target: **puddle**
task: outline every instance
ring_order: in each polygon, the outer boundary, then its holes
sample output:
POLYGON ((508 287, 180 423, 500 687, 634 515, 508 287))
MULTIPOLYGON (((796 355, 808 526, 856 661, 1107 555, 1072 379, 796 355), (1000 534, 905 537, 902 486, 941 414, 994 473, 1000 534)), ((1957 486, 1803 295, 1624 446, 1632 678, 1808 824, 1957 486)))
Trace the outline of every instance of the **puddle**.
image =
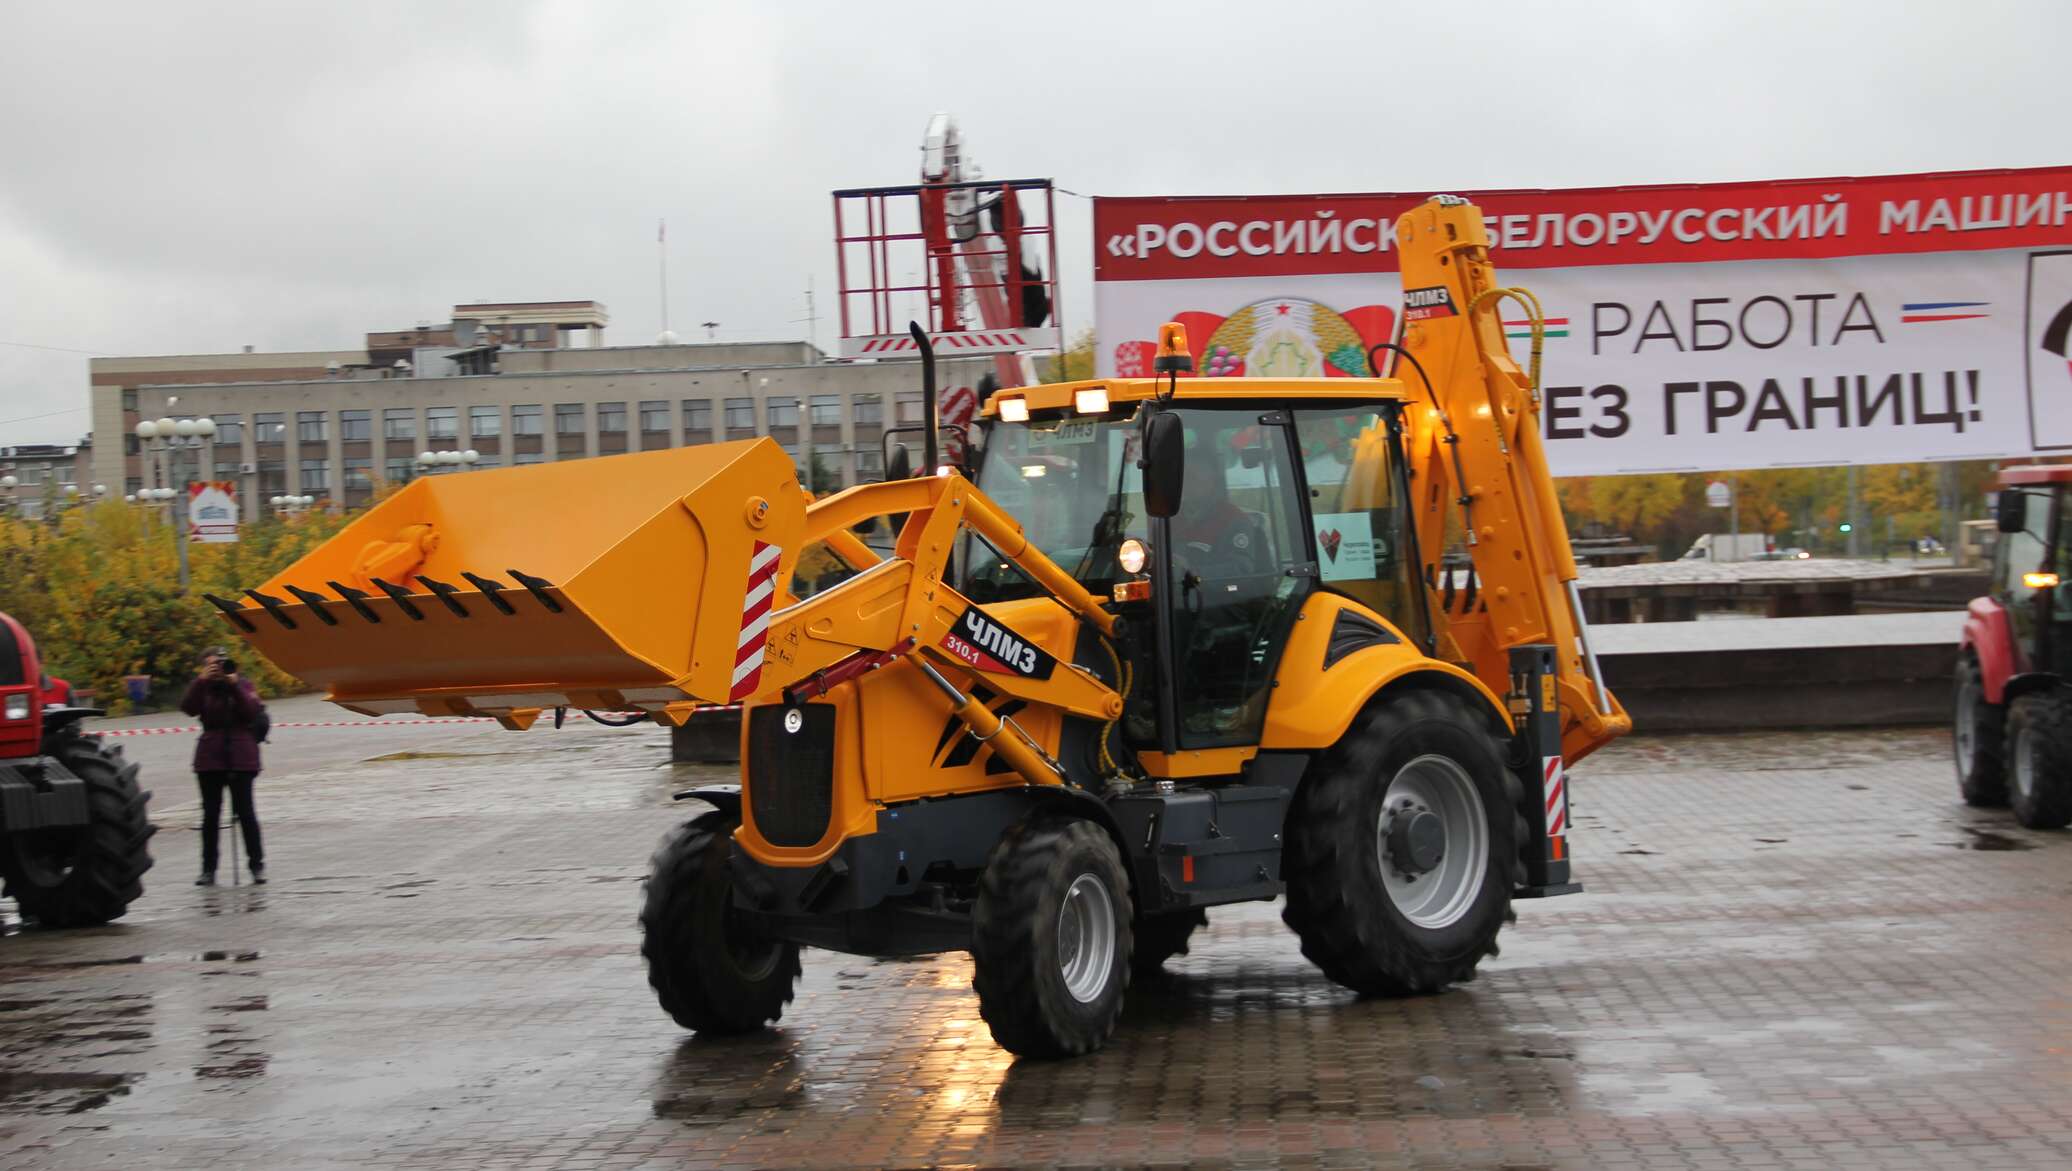
POLYGON ((1991 830, 1969 825, 1959 827, 1971 838, 1967 841, 1942 843, 1955 848, 1986 851, 2028 851, 2036 848, 2036 842, 2014 837, 1991 830))
POLYGON ((143 1075, 137 1074, 107 1074, 0 1072, 0 1103, 5 1103, 11 1112, 81 1114, 106 1106, 114 1098, 128 1094, 130 1085, 143 1075))

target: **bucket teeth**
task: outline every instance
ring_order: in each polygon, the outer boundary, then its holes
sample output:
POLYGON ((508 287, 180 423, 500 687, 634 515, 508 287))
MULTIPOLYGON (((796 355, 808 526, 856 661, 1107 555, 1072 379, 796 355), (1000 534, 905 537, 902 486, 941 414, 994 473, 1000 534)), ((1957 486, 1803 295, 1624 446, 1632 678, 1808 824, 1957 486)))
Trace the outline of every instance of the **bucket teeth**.
POLYGON ((409 591, 380 578, 374 578, 374 583, 395 602, 400 611, 406 615, 413 621, 423 621, 424 614, 411 599, 411 595, 409 591))
POLYGON ((471 572, 463 571, 460 575, 478 589, 483 597, 502 614, 508 616, 515 614, 515 609, 505 600, 500 597, 500 592, 510 587, 471 572))
POLYGON ((296 622, 285 613, 285 603, 281 599, 247 588, 246 595, 258 603, 283 627, 290 630, 298 628, 296 622))
POLYGON ((458 592, 457 588, 447 583, 419 575, 416 579, 424 585, 455 615, 462 618, 470 617, 469 613, 454 596, 458 592))
POLYGON ((358 615, 370 623, 379 625, 381 618, 373 609, 366 605, 365 601, 370 595, 366 592, 343 584, 334 580, 325 582, 328 586, 338 593, 358 615))
POLYGON ((228 616, 233 623, 244 633, 254 633, 257 629, 242 612, 243 607, 235 601, 204 593, 202 597, 228 616))
POLYGON ((327 626, 338 626, 338 619, 328 611, 326 604, 329 600, 319 593, 284 583, 283 588, 305 604, 309 610, 327 626))
POLYGON ((562 605, 546 592, 553 584, 544 579, 512 569, 507 569, 506 573, 536 597, 549 612, 561 613, 563 609, 562 605))

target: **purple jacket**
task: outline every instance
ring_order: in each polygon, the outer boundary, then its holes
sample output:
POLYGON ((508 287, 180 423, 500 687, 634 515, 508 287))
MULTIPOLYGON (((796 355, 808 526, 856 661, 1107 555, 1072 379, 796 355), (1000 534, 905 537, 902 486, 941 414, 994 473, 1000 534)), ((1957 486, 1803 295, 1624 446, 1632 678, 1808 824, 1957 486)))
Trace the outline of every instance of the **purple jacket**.
POLYGON ((196 772, 229 770, 257 773, 261 768, 261 755, 253 724, 263 706, 250 680, 205 680, 197 678, 189 687, 181 703, 182 712, 200 720, 203 730, 194 752, 193 767, 196 772))

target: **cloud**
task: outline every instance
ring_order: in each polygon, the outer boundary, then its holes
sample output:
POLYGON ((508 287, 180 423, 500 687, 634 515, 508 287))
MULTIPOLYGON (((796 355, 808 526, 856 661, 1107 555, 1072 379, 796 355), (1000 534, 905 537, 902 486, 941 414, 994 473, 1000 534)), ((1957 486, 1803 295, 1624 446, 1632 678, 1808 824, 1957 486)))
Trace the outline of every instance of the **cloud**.
MULTIPOLYGON (((597 297, 613 310, 612 341, 642 342, 659 330, 654 222, 669 219, 674 326, 717 319, 725 337, 801 336, 808 278, 818 287, 822 344, 833 342, 831 188, 912 181, 928 114, 952 109, 988 175, 1047 176, 1078 192, 1126 194, 1448 189, 1693 181, 2064 163, 2056 122, 2072 87, 2055 56, 2072 28, 2063 4, 2002 5, 2002 21, 1929 3, 1486 5, 1465 9, 1395 4, 1024 5, 571 3, 297 5, 121 3, 16 6, 0 54, 0 273, 0 341, 132 353, 349 347, 366 331, 440 318, 459 300, 597 297)), ((85 357, 0 344, 0 420, 71 409, 72 415, 0 426, 0 443, 74 440, 85 425, 85 357)), ((1063 199, 1069 324, 1090 316, 1086 205, 1063 199)))

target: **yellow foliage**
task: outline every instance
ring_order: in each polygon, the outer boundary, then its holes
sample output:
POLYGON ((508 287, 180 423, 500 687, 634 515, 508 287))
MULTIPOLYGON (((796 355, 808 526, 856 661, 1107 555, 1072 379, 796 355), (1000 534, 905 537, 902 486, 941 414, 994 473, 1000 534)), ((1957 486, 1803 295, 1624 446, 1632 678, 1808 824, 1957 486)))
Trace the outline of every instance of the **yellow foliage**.
MULTIPOLYGON (((98 705, 127 711, 123 676, 150 675, 159 700, 178 694, 205 648, 235 642, 201 594, 237 597, 243 588, 261 582, 343 527, 352 517, 316 511, 286 520, 267 518, 243 525, 239 543, 189 546, 191 590, 183 596, 177 584, 177 545, 166 515, 154 509, 108 500, 35 521, 0 516, 0 609, 22 622, 36 642, 48 673, 96 691, 98 705)), ((231 649, 241 668, 267 695, 296 690, 301 686, 255 654, 241 654, 231 649)))

